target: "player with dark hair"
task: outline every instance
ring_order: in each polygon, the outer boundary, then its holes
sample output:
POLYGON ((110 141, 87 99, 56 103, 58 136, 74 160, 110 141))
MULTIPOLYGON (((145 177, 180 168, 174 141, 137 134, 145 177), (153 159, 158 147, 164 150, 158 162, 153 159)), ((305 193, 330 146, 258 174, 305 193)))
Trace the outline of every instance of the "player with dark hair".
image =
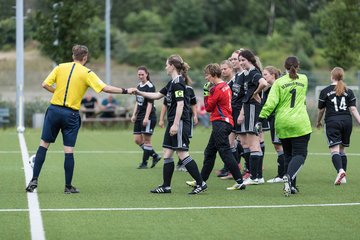
POLYGON ((74 168, 74 156, 73 154, 77 136, 81 123, 79 112, 81 101, 87 90, 90 86, 97 93, 102 91, 108 93, 124 94, 128 93, 128 89, 114 87, 106 84, 93 72, 84 66, 88 59, 88 47, 81 45, 75 45, 72 49, 73 62, 63 63, 55 67, 42 84, 42 87, 53 94, 50 105, 46 111, 40 144, 37 151, 33 171, 33 175, 32 179, 26 188, 26 192, 32 192, 37 188, 39 175, 46 157, 47 151, 51 143, 55 142, 58 134, 61 129, 63 140, 65 159, 64 163, 65 175, 65 188, 64 193, 68 194, 73 193, 79 193, 78 189, 72 185, 72 180, 74 168))
MULTIPOLYGON (((208 144, 204 152, 204 160, 201 175, 205 181, 209 178, 210 174, 214 167, 217 152, 219 152, 220 156, 226 167, 230 172, 237 183, 231 187, 227 188, 227 190, 242 190, 246 188, 243 182, 241 172, 234 156, 230 148, 228 137, 233 129, 234 123, 232 115, 231 98, 232 93, 228 84, 220 78, 221 76, 221 67, 217 64, 208 64, 204 70, 205 78, 208 82, 204 86, 204 100, 206 111, 210 113, 210 120, 212 123, 212 130, 208 144)), ((195 181, 187 181, 186 183, 190 186, 195 187, 195 181)))
MULTIPOLYGON (((151 140, 152 135, 154 131, 157 119, 156 118, 156 111, 153 100, 145 98, 141 96, 136 96, 136 102, 131 119, 134 124, 134 131, 133 129, 134 139, 135 143, 143 150, 143 156, 142 161, 138 167, 138 169, 147 169, 147 162, 150 156, 154 159, 151 166, 152 169, 160 161, 161 157, 154 151, 151 140)), ((139 66, 137 72, 138 78, 140 82, 137 87, 138 91, 149 92, 155 92, 155 88, 154 84, 150 81, 150 74, 148 70, 145 66, 139 66)))
POLYGON ((207 186, 201 176, 196 163, 189 154, 189 139, 190 129, 191 129, 189 116, 190 106, 188 94, 186 90, 186 82, 190 80, 187 74, 189 66, 179 55, 172 55, 167 59, 165 68, 167 73, 171 78, 167 85, 158 92, 153 93, 140 91, 136 89, 136 94, 151 99, 159 99, 166 96, 168 125, 165 131, 163 143, 164 153, 163 180, 163 184, 150 191, 152 193, 171 193, 171 181, 175 166, 173 156, 175 151, 189 173, 196 181, 196 187, 188 194, 198 194, 207 190, 207 186))
POLYGON ((334 184, 339 185, 342 183, 346 183, 347 157, 345 153, 345 147, 349 147, 350 143, 350 138, 352 131, 352 115, 360 125, 360 118, 359 113, 356 107, 356 98, 352 90, 348 88, 344 82, 344 70, 339 67, 335 67, 331 72, 331 84, 325 88, 320 92, 318 106, 317 127, 319 128, 322 126, 321 121, 325 111, 325 130, 332 159, 333 164, 337 172, 337 175, 334 184))
POLYGON ((298 192, 298 188, 296 186, 296 178, 305 162, 308 152, 307 148, 312 130, 310 121, 306 107, 306 95, 308 87, 308 80, 306 75, 297 73, 300 66, 299 60, 295 56, 291 56, 286 59, 285 64, 286 74, 275 81, 271 88, 268 98, 259 115, 259 122, 268 117, 275 111, 275 128, 282 144, 285 156, 285 165, 286 173, 283 178, 284 184, 284 195, 287 197, 298 192))
POLYGON ((259 65, 259 61, 254 54, 249 50, 245 49, 239 53, 239 61, 245 72, 240 77, 240 81, 244 86, 244 96, 242 100, 243 105, 238 120, 237 118, 238 123, 241 123, 241 133, 246 133, 245 142, 250 151, 249 161, 250 169, 250 177, 243 182, 247 185, 255 185, 264 183, 264 179, 262 175, 263 151, 260 144, 260 140, 258 132, 255 126, 257 122, 260 111, 261 111, 262 105, 261 97, 263 89, 268 86, 266 80, 262 77, 262 73, 259 65))

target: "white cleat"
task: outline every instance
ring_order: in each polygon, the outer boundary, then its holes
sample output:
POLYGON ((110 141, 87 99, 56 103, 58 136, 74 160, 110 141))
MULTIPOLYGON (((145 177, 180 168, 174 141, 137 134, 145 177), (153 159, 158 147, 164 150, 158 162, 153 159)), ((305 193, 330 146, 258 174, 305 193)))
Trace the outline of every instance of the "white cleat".
POLYGON ((248 179, 244 180, 244 185, 258 185, 259 183, 257 177, 256 179, 246 178, 248 179))
POLYGON ((277 176, 277 177, 267 180, 267 183, 283 183, 284 182, 283 178, 281 178, 277 176))
POLYGON ((284 194, 285 197, 289 197, 291 194, 291 177, 290 179, 289 175, 286 174, 286 176, 285 174, 283 178, 284 182, 284 186, 283 190, 284 194))
POLYGON ((342 180, 346 175, 346 172, 342 169, 340 169, 338 174, 335 180, 334 184, 336 185, 340 185, 342 180))

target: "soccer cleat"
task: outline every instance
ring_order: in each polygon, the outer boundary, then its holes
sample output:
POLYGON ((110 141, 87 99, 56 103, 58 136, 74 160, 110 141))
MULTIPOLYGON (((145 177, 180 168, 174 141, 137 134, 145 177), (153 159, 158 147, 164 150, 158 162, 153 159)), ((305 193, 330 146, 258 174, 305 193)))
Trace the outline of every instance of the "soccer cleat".
POLYGON ((152 163, 151 168, 155 167, 157 163, 161 160, 161 156, 158 154, 156 154, 153 158, 153 159, 152 163))
POLYGON ((193 187, 193 188, 197 186, 196 181, 186 181, 186 184, 191 187, 193 187))
POLYGON ((32 192, 37 188, 38 184, 38 183, 37 179, 33 179, 33 181, 32 179, 28 185, 25 190, 27 191, 25 192, 32 192))
POLYGON ((161 185, 156 188, 152 190, 150 190, 151 193, 162 194, 167 193, 171 193, 171 187, 165 187, 161 185))
POLYGON ((286 176, 285 174, 283 178, 284 182, 284 186, 283 190, 284 194, 285 197, 289 197, 291 193, 291 179, 289 175, 287 173, 286 176))
POLYGON ((258 178, 258 184, 264 184, 265 182, 264 178, 258 178))
POLYGON ((201 186, 199 185, 197 185, 191 192, 187 193, 191 195, 196 195, 206 191, 207 190, 207 186, 205 182, 203 182, 201 186))
POLYGON ((234 179, 231 173, 227 173, 229 174, 226 176, 220 177, 220 179, 225 180, 230 180, 234 179))
POLYGON ((341 184, 346 184, 347 182, 346 177, 345 177, 341 180, 341 184))
POLYGON ((299 193, 299 189, 295 186, 291 186, 291 194, 295 194, 299 193))
POLYGON ((346 176, 346 172, 342 169, 341 168, 336 178, 334 183, 335 185, 339 185, 341 184, 341 180, 346 176))
POLYGON ((219 170, 217 173, 217 177, 224 177, 228 175, 229 173, 229 171, 228 170, 223 168, 224 169, 219 170))
POLYGON ((238 184, 240 183, 237 183, 235 184, 231 187, 225 188, 228 190, 243 190, 247 187, 246 186, 244 183, 238 184))
POLYGON ((283 183, 284 181, 282 180, 284 179, 278 176, 275 176, 277 177, 267 180, 267 183, 283 183))
POLYGON ((248 179, 244 180, 244 184, 247 185, 258 185, 259 183, 257 177, 256 179, 246 178, 248 179))
POLYGON ((147 167, 148 169, 147 164, 142 163, 136 168, 139 169, 147 169, 147 167))
POLYGON ((64 192, 65 194, 69 194, 80 193, 79 189, 78 189, 75 187, 71 185, 72 186, 67 187, 69 186, 65 186, 64 192))

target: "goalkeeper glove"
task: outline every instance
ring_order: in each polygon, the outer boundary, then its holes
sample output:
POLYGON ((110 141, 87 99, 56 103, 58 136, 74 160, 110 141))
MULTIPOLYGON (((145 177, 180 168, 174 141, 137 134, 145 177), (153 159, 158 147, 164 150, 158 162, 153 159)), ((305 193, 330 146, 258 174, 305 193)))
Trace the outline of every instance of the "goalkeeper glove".
POLYGON ((209 88, 211 87, 211 83, 209 82, 208 82, 204 84, 203 89, 204 97, 209 96, 209 88))
POLYGON ((262 127, 262 123, 261 122, 257 122, 255 125, 255 131, 258 136, 263 130, 262 127))

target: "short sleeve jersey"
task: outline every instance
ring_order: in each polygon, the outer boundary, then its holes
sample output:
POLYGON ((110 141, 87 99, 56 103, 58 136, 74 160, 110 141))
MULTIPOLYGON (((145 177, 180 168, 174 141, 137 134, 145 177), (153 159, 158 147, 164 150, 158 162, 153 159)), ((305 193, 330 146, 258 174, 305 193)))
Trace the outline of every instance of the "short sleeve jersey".
POLYGON ((231 101, 232 109, 238 109, 240 110, 242 106, 242 102, 245 94, 243 78, 242 73, 237 73, 234 80, 229 82, 229 86, 231 89, 232 93, 232 97, 231 101))
POLYGON ((260 113, 259 118, 268 118, 274 110, 275 112, 275 128, 279 138, 289 138, 303 136, 312 132, 311 124, 306 107, 306 97, 308 85, 308 80, 305 74, 298 74, 298 78, 294 80, 289 77, 288 73, 275 81, 270 90, 267 100, 260 113))
POLYGON ((252 96, 259 84, 259 80, 263 77, 262 76, 261 72, 254 67, 248 71, 244 71, 243 75, 243 79, 241 81, 243 82, 244 86, 244 91, 245 91, 242 103, 260 104, 254 99, 252 99, 252 96))
MULTIPOLYGON (((137 113, 136 111, 137 120, 143 120, 145 116, 147 107, 149 103, 153 104, 153 105, 149 118, 152 118, 156 116, 156 110, 153 103, 154 101, 151 99, 149 99, 139 95, 136 96, 137 108, 137 113)), ((145 84, 139 83, 137 87, 138 90, 144 92, 155 92, 155 86, 149 81, 148 80, 145 84)))
POLYGON ((169 122, 170 122, 174 121, 176 113, 177 102, 180 101, 184 101, 184 105, 183 110, 181 117, 181 120, 185 121, 189 121, 190 103, 190 99, 188 91, 186 91, 186 86, 184 78, 182 76, 178 75, 177 77, 170 81, 168 83, 165 87, 160 90, 160 93, 164 95, 166 97, 167 111, 167 118, 169 122))
POLYGON ((84 66, 78 63, 72 62, 67 63, 63 63, 54 68, 53 70, 43 82, 49 86, 56 84, 55 91, 50 102, 55 105, 64 106, 76 110, 80 110, 81 101, 87 90, 90 87, 97 93, 101 92, 106 85, 96 74, 84 66))
POLYGON ((330 121, 336 121, 348 118, 351 118, 351 114, 349 108, 352 106, 356 106, 356 98, 352 90, 348 88, 346 90, 341 96, 336 96, 335 85, 329 85, 321 91, 319 97, 318 108, 321 109, 326 108, 325 117, 325 122, 330 121))

